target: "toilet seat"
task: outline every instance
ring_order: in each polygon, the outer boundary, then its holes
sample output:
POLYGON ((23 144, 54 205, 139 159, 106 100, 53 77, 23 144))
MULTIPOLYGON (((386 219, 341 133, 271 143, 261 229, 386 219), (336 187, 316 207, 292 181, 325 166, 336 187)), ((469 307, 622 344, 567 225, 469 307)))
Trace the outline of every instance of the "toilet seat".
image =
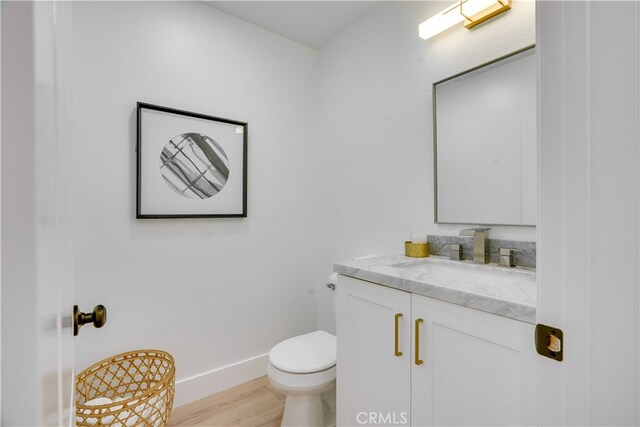
POLYGON ((324 331, 319 330, 314 332, 290 338, 281 342, 272 348, 269 354, 269 363, 279 371, 292 374, 312 374, 328 370, 336 365, 336 337, 324 331))
POLYGON ((278 369, 269 363, 267 367, 267 374, 271 382, 275 389, 286 394, 316 392, 320 393, 334 384, 336 379, 336 367, 334 366, 324 371, 307 374, 294 374, 282 371, 278 369))

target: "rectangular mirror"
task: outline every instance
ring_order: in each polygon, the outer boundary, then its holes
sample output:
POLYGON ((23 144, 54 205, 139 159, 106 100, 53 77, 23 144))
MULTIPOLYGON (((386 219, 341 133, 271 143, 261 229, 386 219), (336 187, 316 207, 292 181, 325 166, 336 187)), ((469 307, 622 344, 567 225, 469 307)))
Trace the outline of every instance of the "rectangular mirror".
POLYGON ((435 223, 510 225, 535 226, 537 210, 537 151, 536 147, 537 79, 535 48, 530 46, 437 82, 433 84, 435 184, 435 223))

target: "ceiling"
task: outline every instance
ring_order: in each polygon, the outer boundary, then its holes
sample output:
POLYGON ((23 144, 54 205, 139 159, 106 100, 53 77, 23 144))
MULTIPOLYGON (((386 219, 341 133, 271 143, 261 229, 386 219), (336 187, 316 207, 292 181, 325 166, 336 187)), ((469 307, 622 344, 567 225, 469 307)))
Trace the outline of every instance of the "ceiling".
POLYGON ((205 4, 223 12, 261 27, 314 49, 319 48, 349 25, 364 15, 376 5, 379 1, 201 1, 205 4))

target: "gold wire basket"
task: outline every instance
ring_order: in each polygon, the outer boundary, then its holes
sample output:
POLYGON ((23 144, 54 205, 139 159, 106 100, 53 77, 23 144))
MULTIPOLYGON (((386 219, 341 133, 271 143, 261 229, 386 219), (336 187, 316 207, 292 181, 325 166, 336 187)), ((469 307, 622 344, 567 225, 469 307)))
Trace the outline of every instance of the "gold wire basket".
POLYGON ((99 362, 81 372, 76 378, 76 426, 151 427, 162 427, 167 426, 172 411, 175 387, 175 364, 172 356, 164 351, 154 350, 138 350, 117 355, 99 362), (110 399, 112 403, 91 405, 86 403, 98 398, 110 399))

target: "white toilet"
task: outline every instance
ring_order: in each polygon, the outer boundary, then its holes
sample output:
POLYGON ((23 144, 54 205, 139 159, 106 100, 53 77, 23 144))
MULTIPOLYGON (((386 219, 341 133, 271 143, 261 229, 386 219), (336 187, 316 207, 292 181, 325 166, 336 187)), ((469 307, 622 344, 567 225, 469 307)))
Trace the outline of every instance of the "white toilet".
POLYGON ((278 391, 286 395, 285 409, 281 426, 325 426, 321 394, 335 388, 336 378, 336 337, 324 331, 319 330, 314 332, 290 338, 279 343, 270 351, 267 373, 272 386, 278 391))

